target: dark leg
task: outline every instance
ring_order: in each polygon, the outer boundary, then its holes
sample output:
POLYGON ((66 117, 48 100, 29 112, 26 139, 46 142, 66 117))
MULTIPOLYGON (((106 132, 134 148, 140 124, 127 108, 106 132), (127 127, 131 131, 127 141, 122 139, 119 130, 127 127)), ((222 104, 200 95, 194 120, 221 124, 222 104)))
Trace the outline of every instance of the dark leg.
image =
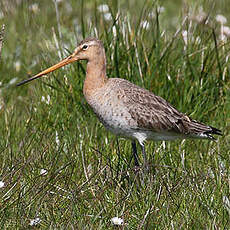
POLYGON ((132 141, 132 147, 133 155, 135 163, 135 166, 139 166, 139 164, 137 154, 136 142, 134 141, 132 141))
POLYGON ((144 144, 142 144, 144 143, 140 144, 143 156, 144 162, 144 166, 147 170, 148 172, 148 164, 145 150, 144 144))

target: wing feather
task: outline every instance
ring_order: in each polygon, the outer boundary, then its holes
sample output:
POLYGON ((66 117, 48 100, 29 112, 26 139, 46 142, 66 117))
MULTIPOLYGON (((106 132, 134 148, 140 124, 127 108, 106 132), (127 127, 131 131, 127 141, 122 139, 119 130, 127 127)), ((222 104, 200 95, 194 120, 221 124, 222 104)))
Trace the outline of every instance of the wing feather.
POLYGON ((128 110, 134 120, 137 121, 138 127, 140 129, 150 130, 156 132, 170 132, 174 133, 194 136, 204 134, 203 138, 214 139, 210 134, 216 134, 220 135, 221 131, 212 127, 196 121, 192 119, 186 115, 180 112, 169 103, 165 100, 159 96, 157 96, 151 92, 136 85, 135 85, 128 81, 123 79, 117 79, 119 85, 118 90, 120 91, 118 95, 124 95, 122 100, 124 105, 128 110))

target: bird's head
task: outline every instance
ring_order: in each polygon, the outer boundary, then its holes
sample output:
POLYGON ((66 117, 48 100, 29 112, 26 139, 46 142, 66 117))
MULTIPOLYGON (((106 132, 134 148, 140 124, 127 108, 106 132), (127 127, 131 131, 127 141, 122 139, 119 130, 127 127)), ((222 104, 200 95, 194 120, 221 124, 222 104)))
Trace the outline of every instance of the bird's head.
POLYGON ((84 40, 80 42, 80 43, 74 51, 74 53, 69 57, 71 57, 77 61, 78 60, 86 60, 90 61, 98 58, 102 56, 100 55, 104 55, 104 50, 103 45, 101 41, 95 38, 88 38, 84 40))
POLYGON ((72 54, 58 63, 39 73, 31 78, 25 80, 17 84, 17 86, 19 86, 26 83, 38 78, 42 77, 42 76, 54 71, 66 65, 79 60, 86 60, 90 61, 95 60, 98 58, 102 57, 102 59, 106 59, 105 58, 104 48, 102 42, 96 38, 88 38, 82 41, 81 41, 72 54))

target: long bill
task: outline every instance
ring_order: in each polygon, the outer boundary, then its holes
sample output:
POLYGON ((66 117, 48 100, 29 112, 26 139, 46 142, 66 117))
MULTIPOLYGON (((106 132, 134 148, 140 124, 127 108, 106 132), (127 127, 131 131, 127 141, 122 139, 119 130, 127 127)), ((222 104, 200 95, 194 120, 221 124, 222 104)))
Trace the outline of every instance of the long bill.
POLYGON ((78 60, 74 54, 73 54, 68 57, 64 59, 58 63, 50 67, 34 76, 28 79, 26 79, 18 83, 17 82, 17 86, 20 86, 31 81, 41 77, 51 72, 55 71, 55 70, 64 66, 78 60))

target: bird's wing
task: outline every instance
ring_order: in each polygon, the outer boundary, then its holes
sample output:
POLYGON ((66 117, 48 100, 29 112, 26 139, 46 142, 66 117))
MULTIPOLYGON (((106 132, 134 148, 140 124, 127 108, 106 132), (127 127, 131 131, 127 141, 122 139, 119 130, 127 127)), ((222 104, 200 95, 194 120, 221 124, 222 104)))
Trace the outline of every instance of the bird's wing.
POLYGON ((195 136, 197 135, 203 138, 211 138, 210 134, 219 134, 220 131, 212 127, 208 126, 204 124, 191 119, 191 118, 184 114, 180 112, 165 100, 160 97, 155 95, 151 92, 133 84, 131 82, 121 79, 119 90, 124 91, 119 94, 124 95, 123 102, 126 107, 134 120, 137 120, 138 128, 160 132, 169 132, 187 135, 195 136))

